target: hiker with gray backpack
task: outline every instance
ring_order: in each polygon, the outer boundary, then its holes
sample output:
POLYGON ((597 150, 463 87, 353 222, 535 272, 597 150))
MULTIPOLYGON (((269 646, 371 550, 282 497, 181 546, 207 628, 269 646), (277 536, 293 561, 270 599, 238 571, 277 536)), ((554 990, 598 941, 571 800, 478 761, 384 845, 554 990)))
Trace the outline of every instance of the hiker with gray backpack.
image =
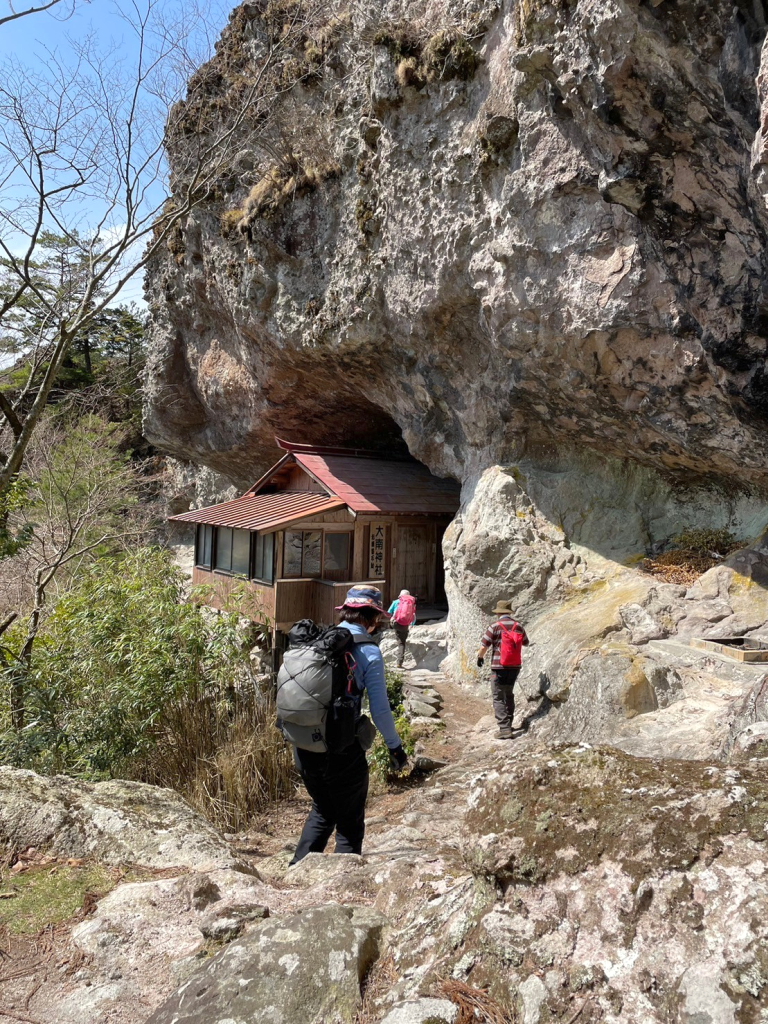
POLYGON ((377 727, 388 746, 393 769, 401 771, 408 761, 395 726, 386 691, 383 657, 372 635, 388 613, 382 608, 382 593, 375 587, 360 586, 349 589, 344 604, 337 609, 342 615, 339 625, 323 631, 308 619, 297 623, 289 633, 290 646, 284 656, 277 683, 277 723, 287 741, 293 745, 296 764, 313 803, 291 862, 296 864, 311 852, 323 852, 335 829, 336 833, 335 853, 361 853, 365 827, 364 818, 369 776, 365 751, 372 745, 377 727), (363 691, 367 692, 373 723, 362 713, 363 691))

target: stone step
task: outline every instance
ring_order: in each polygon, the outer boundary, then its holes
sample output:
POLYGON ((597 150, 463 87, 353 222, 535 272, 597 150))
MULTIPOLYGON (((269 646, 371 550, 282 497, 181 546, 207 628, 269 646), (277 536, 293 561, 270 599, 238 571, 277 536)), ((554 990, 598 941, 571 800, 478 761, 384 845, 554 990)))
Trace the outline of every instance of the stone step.
POLYGON ((440 695, 434 691, 406 691, 406 696, 410 699, 423 702, 428 703, 436 707, 442 707, 443 701, 440 695))
POLYGON ((430 704, 423 701, 409 698, 406 703, 407 709, 413 715, 421 717, 433 718, 438 717, 438 709, 434 707, 430 704))

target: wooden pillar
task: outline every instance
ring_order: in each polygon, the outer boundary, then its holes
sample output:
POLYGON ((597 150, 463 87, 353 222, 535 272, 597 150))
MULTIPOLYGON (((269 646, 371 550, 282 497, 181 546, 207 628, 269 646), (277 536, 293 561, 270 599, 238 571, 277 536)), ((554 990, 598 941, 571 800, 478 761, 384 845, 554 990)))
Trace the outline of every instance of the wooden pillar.
POLYGON ((427 533, 430 548, 428 564, 428 602, 434 605, 436 598, 437 553, 437 523, 432 523, 427 533))
POLYGON ((283 571, 283 550, 284 546, 283 542, 284 536, 284 531, 278 531, 275 535, 275 553, 274 576, 276 580, 282 577, 283 571))
POLYGON ((355 519, 354 529, 353 550, 352 581, 357 582, 364 580, 367 576, 367 562, 368 554, 365 542, 365 526, 359 514, 355 519))
POLYGON ((390 556, 388 561, 387 576, 387 588, 389 593, 388 602, 391 603, 399 593, 401 586, 397 569, 398 559, 397 553, 398 549, 399 533, 399 527, 396 519, 392 521, 391 529, 390 556))

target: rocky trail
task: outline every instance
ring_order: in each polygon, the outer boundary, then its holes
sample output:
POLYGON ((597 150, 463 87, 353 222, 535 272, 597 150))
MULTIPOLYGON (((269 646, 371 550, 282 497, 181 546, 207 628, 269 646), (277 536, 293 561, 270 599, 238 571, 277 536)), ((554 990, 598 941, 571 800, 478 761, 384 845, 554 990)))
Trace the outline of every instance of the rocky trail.
POLYGON ((308 804, 300 797, 262 816, 247 833, 223 838, 171 793, 131 783, 87 784, 0 769, 0 830, 25 852, 16 871, 3 871, 2 893, 40 872, 48 879, 89 867, 102 871, 73 915, 35 935, 19 936, 6 928, 0 960, 0 1021, 92 1024, 304 1024, 461 1024, 473 1020, 520 1024, 583 1021, 720 1024, 763 1021, 768 1004, 768 876, 765 861, 768 803, 763 782, 767 759, 756 756, 734 763, 648 758, 589 746, 551 747, 536 705, 523 701, 516 719, 530 721, 513 742, 496 740, 489 700, 436 673, 419 672, 411 679, 440 696, 440 719, 419 742, 418 756, 449 762, 438 771, 401 778, 370 800, 364 856, 311 855, 294 868, 286 867, 308 804))
MULTIPOLYGON (((122 832, 125 793, 115 790, 115 805, 108 813, 117 820, 105 824, 93 860, 126 856, 137 861, 129 866, 94 867, 89 856, 66 856, 67 837, 52 851, 40 852, 35 845, 26 845, 12 868, 7 863, 1 874, 0 903, 19 899, 14 882, 33 883, 41 875, 52 882, 43 886, 37 902, 55 903, 59 896, 54 879, 82 903, 35 933, 15 931, 8 915, 0 918, 0 1021, 66 1022, 91 1020, 127 1024, 146 1020, 152 1005, 172 989, 177 965, 206 957, 263 913, 290 914, 332 897, 347 905, 374 906, 377 892, 361 883, 358 857, 349 878, 337 870, 326 882, 322 863, 299 873, 285 869, 310 804, 306 793, 299 788, 295 798, 273 807, 258 817, 246 833, 224 836, 216 858, 237 867, 200 874, 196 864, 161 868, 140 861, 157 861, 163 850, 122 849, 109 838, 104 849, 100 843, 115 825, 122 832), (269 906, 255 903, 259 875, 269 882, 269 906), (205 924, 197 912, 220 901, 223 912, 205 924), (327 891, 320 897, 318 884, 327 891), (195 920, 190 929, 190 910, 195 920)), ((392 782, 387 791, 370 796, 367 843, 372 860, 390 860, 416 848, 414 823, 423 816, 412 808, 419 790, 433 785, 429 775, 418 770, 392 782)), ((488 710, 486 702, 463 691, 440 672, 413 672, 413 693, 424 687, 440 693, 440 717, 430 720, 427 735, 417 743, 420 759, 450 760, 464 748, 478 719, 488 710)), ((34 785, 43 822, 31 823, 28 840, 60 828, 63 819, 51 810, 56 797, 34 785)), ((30 773, 10 773, 16 783, 37 778, 30 773)), ((56 905, 36 907, 41 913, 56 914, 56 905)), ((76 844, 71 848, 76 855, 90 852, 76 844)), ((83 832, 81 820, 74 829, 83 832)))

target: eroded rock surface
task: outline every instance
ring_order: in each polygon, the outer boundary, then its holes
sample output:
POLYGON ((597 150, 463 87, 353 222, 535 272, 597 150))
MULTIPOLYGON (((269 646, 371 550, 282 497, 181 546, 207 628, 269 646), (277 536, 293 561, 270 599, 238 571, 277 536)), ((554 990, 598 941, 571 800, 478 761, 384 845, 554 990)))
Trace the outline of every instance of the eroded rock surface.
MULTIPOLYGON (((752 633, 766 628, 768 569, 766 478, 766 96, 765 13, 748 0, 556 3, 497 0, 346 5, 339 0, 310 18, 299 52, 281 66, 287 89, 269 111, 280 131, 268 129, 257 103, 242 122, 220 182, 179 228, 148 272, 153 321, 146 412, 147 436, 182 460, 202 466, 199 505, 253 481, 274 458, 273 437, 407 449, 435 472, 462 480, 462 507, 443 541, 450 620, 444 639, 447 669, 464 682, 478 679, 473 650, 498 598, 510 597, 534 641, 520 686, 558 702, 559 739, 617 743, 642 753, 639 740, 623 737, 625 718, 656 715, 684 691, 685 658, 677 670, 648 645, 674 638, 752 633), (634 568, 643 555, 662 549, 681 530, 704 526, 730 529, 749 548, 688 592, 659 584, 634 568), (578 694, 591 701, 602 676, 606 698, 592 722, 585 722, 578 694), (312 52, 312 73, 289 77, 312 52)), ((276 7, 245 5, 234 11, 214 59, 195 76, 188 103, 195 124, 225 124, 237 108, 238 89, 258 68, 276 7)), ((168 140, 174 188, 184 186, 186 141, 168 140)), ((189 500, 193 470, 178 472, 173 511, 189 500)), ((409 657, 427 667, 428 650, 415 631, 409 657)), ((680 738, 666 753, 695 757, 695 742, 680 738)), ((648 753, 659 753, 647 718, 648 753)))
POLYGON ((361 1002, 360 985, 364 975, 376 959, 386 918, 371 909, 326 905, 254 926, 244 938, 234 941, 202 967, 150 1019, 149 1024, 210 1024, 224 1015, 243 1024, 298 1024, 352 1024, 361 1002))
POLYGON ((590 1024, 752 1024, 768 1012, 768 801, 766 748, 746 745, 731 764, 698 759, 645 758, 590 745, 551 747, 543 716, 513 743, 495 740, 488 696, 479 701, 444 677, 434 678, 444 703, 446 734, 431 750, 450 750, 445 767, 372 800, 363 857, 314 854, 288 869, 289 849, 259 863, 259 877, 228 869, 182 872, 118 885, 71 931, 76 973, 56 972, 45 990, 24 978, 0 982, 3 1005, 53 1024, 210 1024, 215 1021, 333 1024, 361 1019, 382 1024, 447 1024, 457 1017, 451 986, 528 1024, 585 1019, 590 1024))
MULTIPOLYGON (((147 415, 149 437, 183 457, 199 460, 245 484, 268 459, 274 434, 344 441, 345 420, 400 428, 411 451, 436 471, 460 476, 547 444, 574 445, 652 466, 763 480, 765 471, 765 223, 761 51, 766 19, 750 2, 513 3, 509 1, 388 3, 334 4, 309 26, 308 39, 323 35, 328 60, 289 89, 280 101, 287 126, 280 139, 260 135, 257 109, 241 130, 242 151, 234 153, 211 202, 198 206, 151 269, 149 280, 155 323, 147 415), (429 67, 443 31, 472 39, 429 67), (404 44, 422 61, 423 80, 401 67, 404 44), (292 165, 297 186, 284 195, 271 186, 292 165)), ((235 116, 238 81, 257 72, 271 26, 268 13, 248 4, 233 14, 214 61, 197 78, 210 83, 191 115, 235 116)), ((179 188, 186 145, 173 138, 168 156, 179 188)))
POLYGON ((25 770, 0 767, 0 842, 14 849, 33 847, 49 850, 53 855, 65 858, 90 858, 105 864, 132 864, 152 868, 192 868, 196 870, 243 867, 221 835, 173 791, 139 783, 117 780, 98 783, 85 783, 64 776, 44 777, 25 770))

